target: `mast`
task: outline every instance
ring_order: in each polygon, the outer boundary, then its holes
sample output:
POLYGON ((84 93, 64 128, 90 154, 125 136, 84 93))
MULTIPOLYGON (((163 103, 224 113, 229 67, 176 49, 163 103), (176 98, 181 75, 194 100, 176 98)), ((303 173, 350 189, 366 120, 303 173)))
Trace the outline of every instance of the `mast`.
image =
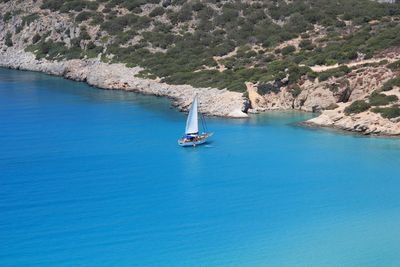
POLYGON ((194 98, 190 109, 189 112, 186 124, 185 134, 198 134, 198 107, 197 94, 194 98))

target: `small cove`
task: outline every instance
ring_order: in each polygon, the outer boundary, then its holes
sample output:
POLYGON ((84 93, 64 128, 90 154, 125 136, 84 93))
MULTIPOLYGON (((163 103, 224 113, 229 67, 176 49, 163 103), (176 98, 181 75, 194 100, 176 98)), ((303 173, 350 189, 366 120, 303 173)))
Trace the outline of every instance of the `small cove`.
POLYGON ((344 134, 329 130, 299 127, 296 123, 312 118, 312 114, 297 112, 273 112, 252 116, 247 120, 207 118, 208 128, 215 133, 211 143, 202 147, 183 149, 175 143, 184 130, 185 115, 171 108, 169 100, 121 91, 99 90, 80 83, 36 73, 0 69, 0 229, 0 266, 302 266, 398 266, 400 243, 400 140, 392 138, 378 138, 344 134))

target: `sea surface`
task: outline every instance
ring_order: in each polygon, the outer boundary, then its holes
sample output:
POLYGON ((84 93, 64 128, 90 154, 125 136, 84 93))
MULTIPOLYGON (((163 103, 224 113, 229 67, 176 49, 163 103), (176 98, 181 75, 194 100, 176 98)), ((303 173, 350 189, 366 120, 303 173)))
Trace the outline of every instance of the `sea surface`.
POLYGON ((74 266, 338 266, 400 266, 400 139, 364 137, 329 130, 302 128, 295 123, 310 118, 312 114, 293 112, 275 112, 252 116, 247 120, 208 118, 207 125, 215 134, 209 144, 193 148, 180 148, 176 141, 183 133, 186 115, 175 110, 166 99, 119 91, 100 90, 80 83, 36 73, 0 69, 0 266, 74 266))

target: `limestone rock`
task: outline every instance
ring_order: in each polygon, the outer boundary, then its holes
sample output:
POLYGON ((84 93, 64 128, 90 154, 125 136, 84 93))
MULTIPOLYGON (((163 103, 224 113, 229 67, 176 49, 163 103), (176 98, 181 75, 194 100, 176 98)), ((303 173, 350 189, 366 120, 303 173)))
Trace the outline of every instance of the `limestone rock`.
POLYGON ((134 77, 142 69, 138 67, 129 68, 122 64, 109 64, 101 62, 97 59, 85 60, 52 61, 44 60, 36 60, 32 53, 22 51, 13 47, 0 52, 0 66, 16 69, 38 71, 53 75, 62 76, 69 79, 79 81, 84 81, 93 86, 105 89, 119 89, 160 96, 170 97, 176 107, 186 112, 195 94, 199 95, 199 110, 207 115, 216 116, 242 118, 247 116, 248 103, 242 93, 234 92, 212 88, 197 88, 187 85, 171 85, 155 81, 134 77))

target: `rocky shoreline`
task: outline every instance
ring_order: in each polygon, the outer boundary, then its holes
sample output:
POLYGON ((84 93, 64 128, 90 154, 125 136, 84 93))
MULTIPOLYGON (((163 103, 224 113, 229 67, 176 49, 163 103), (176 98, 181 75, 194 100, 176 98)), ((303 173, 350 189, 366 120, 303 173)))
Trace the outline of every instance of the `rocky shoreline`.
POLYGON ((172 104, 180 110, 185 112, 188 108, 194 95, 198 94, 200 111, 206 115, 213 116, 236 118, 247 118, 248 100, 244 97, 242 93, 234 92, 212 88, 197 88, 187 85, 171 85, 152 80, 135 77, 141 69, 140 67, 129 68, 122 64, 109 64, 101 62, 99 59, 77 60, 79 59, 59 61, 37 60, 34 54, 16 49, 10 48, 0 52, 0 66, 13 69, 35 71, 63 77, 67 79, 78 81, 85 82, 92 86, 104 89, 123 90, 152 95, 167 97, 172 99, 172 104))
MULTIPOLYGON (((370 66, 367 65, 352 69, 349 73, 342 77, 337 78, 333 77, 325 81, 321 82, 317 80, 312 81, 306 80, 300 84, 298 96, 293 96, 290 86, 282 86, 278 88, 274 88, 275 84, 270 84, 271 89, 265 94, 261 94, 254 84, 250 83, 246 83, 251 106, 248 113, 256 113, 271 110, 297 110, 311 112, 320 112, 319 116, 302 123, 304 125, 313 127, 332 128, 340 130, 364 135, 383 136, 391 136, 396 137, 400 136, 400 118, 385 118, 371 109, 362 112, 346 113, 345 109, 355 101, 359 100, 368 101, 371 94, 380 90, 385 83, 397 75, 384 65, 370 66), (272 89, 276 89, 274 93, 272 89)), ((397 100, 390 104, 400 105, 400 89, 397 85, 390 90, 380 93, 384 95, 396 96, 397 100)), ((398 53, 389 57, 390 61, 398 60, 398 53)), ((387 59, 384 57, 381 61, 387 59)))
POLYGON ((338 126, 332 125, 325 125, 314 123, 311 118, 311 120, 301 122, 297 123, 298 126, 310 129, 314 129, 316 130, 320 129, 328 131, 333 131, 333 132, 345 135, 352 135, 362 137, 386 138, 399 138, 400 134, 394 134, 374 133, 369 133, 367 134, 363 132, 360 132, 343 128, 338 126))
MULTIPOLYGON (((360 54, 357 58, 343 66, 336 65, 328 66, 315 66, 311 68, 313 76, 303 75, 294 84, 289 82, 290 75, 289 69, 285 69, 286 77, 267 82, 247 83, 247 97, 242 93, 212 88, 195 88, 189 85, 172 85, 161 82, 159 78, 153 80, 136 77, 143 68, 137 67, 128 68, 125 64, 104 63, 104 59, 111 61, 114 55, 106 52, 110 35, 100 29, 98 24, 91 25, 86 21, 77 22, 72 15, 65 12, 55 12, 41 8, 41 1, 7 1, 0 5, 1 13, 9 15, 0 21, 0 67, 41 72, 83 82, 102 89, 123 90, 171 98, 173 106, 182 111, 187 110, 195 94, 199 95, 199 109, 204 115, 235 118, 247 118, 249 113, 258 113, 273 110, 293 110, 319 113, 320 115, 302 124, 307 126, 333 128, 365 135, 400 136, 400 116, 394 116, 390 119, 374 112, 373 105, 369 109, 356 112, 345 112, 345 109, 358 100, 368 103, 372 92, 379 92, 384 84, 400 75, 400 70, 389 68, 388 64, 400 60, 400 48, 394 47, 381 51, 372 58, 366 59, 360 54), (25 50, 31 45, 39 42, 35 38, 36 35, 44 41, 59 42, 64 49, 72 47, 73 40, 80 42, 76 48, 83 51, 89 44, 103 49, 90 56, 99 56, 91 59, 54 60, 54 58, 67 58, 61 54, 37 60, 35 54, 25 50), (346 67, 346 72, 321 78, 316 73, 334 70, 339 67, 346 67), (86 38, 81 38, 82 32, 86 32, 86 38), (103 61, 99 59, 103 54, 103 61)), ((392 89, 382 93, 397 99, 396 101, 377 106, 381 108, 400 110, 400 87, 396 84, 392 89)), ((317 26, 312 33, 320 38, 320 30, 317 26)), ((113 10, 122 16, 126 10, 120 8, 113 10)), ((217 60, 219 71, 225 70, 225 66, 217 60)), ((291 40, 297 48, 300 38, 291 40)), ((105 7, 100 4, 99 12, 105 7)), ((136 41, 132 38, 131 45, 136 41)), ((236 48, 232 53, 238 53, 236 48)), ((143 16, 149 15, 144 11, 143 16)), ((85 57, 89 55, 79 54, 85 57)))
POLYGON ((367 111, 349 116, 344 114, 344 109, 345 105, 341 104, 336 110, 326 110, 319 116, 304 122, 304 125, 313 127, 332 128, 343 131, 356 133, 364 135, 392 137, 400 136, 400 124, 398 119, 390 119, 384 118, 378 114, 370 111, 367 111))
MULTIPOLYGON (((41 72, 76 81, 85 82, 92 86, 104 89, 133 91, 132 92, 171 98, 173 106, 182 111, 187 111, 194 95, 198 94, 200 101, 200 111, 206 115, 213 116, 235 118, 247 118, 249 113, 256 113, 271 110, 286 110, 315 111, 311 109, 316 102, 330 104, 324 99, 324 94, 319 94, 314 100, 309 93, 304 105, 296 107, 296 102, 286 90, 277 95, 271 93, 265 96, 258 95, 252 84, 247 84, 249 100, 244 97, 242 93, 234 92, 212 88, 195 88, 189 85, 171 85, 152 80, 135 77, 142 69, 139 67, 129 68, 122 64, 113 64, 103 63, 99 59, 67 60, 60 61, 36 60, 34 54, 13 48, 9 48, 0 52, 0 67, 41 72), (308 102, 312 103, 307 106, 308 102)), ((400 137, 400 123, 396 120, 385 119, 376 113, 366 112, 351 116, 345 116, 343 110, 349 103, 338 103, 338 108, 323 111, 319 116, 299 124, 303 126, 315 128, 330 128, 366 135, 400 137)))

